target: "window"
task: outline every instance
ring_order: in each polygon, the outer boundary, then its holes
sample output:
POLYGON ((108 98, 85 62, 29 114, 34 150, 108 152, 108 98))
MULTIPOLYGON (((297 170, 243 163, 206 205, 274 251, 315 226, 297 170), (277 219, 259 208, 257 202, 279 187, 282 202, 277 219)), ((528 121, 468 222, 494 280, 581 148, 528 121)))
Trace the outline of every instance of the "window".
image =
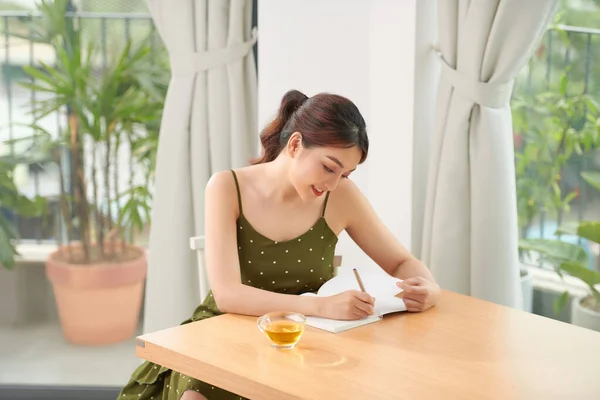
MULTIPOLYGON (((58 94, 37 90, 28 85, 41 81, 27 72, 27 67, 46 75, 47 70, 42 63, 54 67, 57 63, 57 49, 43 40, 57 25, 47 25, 39 12, 32 8, 38 1, 11 2, 10 8, 0 1, 0 162, 15 164, 14 179, 19 193, 29 198, 40 196, 48 202, 48 212, 42 217, 21 217, 0 202, 0 214, 16 228, 21 248, 43 249, 32 263, 25 263, 10 271, 0 264, 0 302, 5 305, 0 312, 0 377, 0 384, 19 385, 42 385, 47 387, 100 386, 118 387, 124 384, 139 362, 134 353, 134 337, 120 343, 97 347, 75 346, 64 338, 58 316, 53 290, 46 276, 43 264, 49 250, 55 250, 57 242, 64 243, 68 231, 73 228, 71 239, 77 240, 78 210, 64 210, 60 201, 62 192, 74 197, 73 154, 59 142, 72 120, 74 106, 61 107, 41 118, 33 112, 45 101, 52 102, 58 94)), ((89 71, 78 70, 75 74, 88 74, 81 88, 111 67, 129 39, 149 54, 141 60, 163 70, 157 81, 147 82, 147 91, 154 90, 152 104, 144 103, 144 108, 152 108, 156 114, 127 131, 136 139, 122 143, 119 152, 106 159, 107 146, 87 138, 82 141, 90 202, 98 211, 98 220, 104 219, 109 210, 122 209, 131 196, 115 201, 117 194, 144 187, 153 168, 163 101, 169 78, 168 60, 151 18, 147 13, 145 0, 113 1, 69 1, 70 12, 60 18, 68 33, 71 27, 77 27, 81 33, 79 49, 87 55, 88 44, 94 46, 89 71), (103 184, 97 184, 97 194, 91 190, 93 164, 99 177, 106 170, 114 188, 108 197, 103 184)), ((80 116, 93 117, 88 106, 80 116)), ((124 89, 122 97, 132 95, 124 89)), ((144 206, 150 207, 146 196, 144 206)), ((68 43, 77 43, 72 37, 68 43)), ((115 146, 114 138, 109 145, 115 146)))
MULTIPOLYGON (((600 220, 600 192, 594 189, 583 177, 582 173, 600 170, 600 143, 598 106, 600 102, 600 3, 592 0, 563 1, 556 17, 554 27, 547 32, 526 68, 522 70, 517 80, 512 101, 514 134, 517 195, 520 233, 522 238, 538 238, 557 239, 565 242, 581 244, 589 255, 589 269, 600 268, 597 245, 572 234, 556 232, 558 228, 571 226, 582 220, 600 220)), ((552 268, 550 264, 527 259, 540 267, 552 268)))

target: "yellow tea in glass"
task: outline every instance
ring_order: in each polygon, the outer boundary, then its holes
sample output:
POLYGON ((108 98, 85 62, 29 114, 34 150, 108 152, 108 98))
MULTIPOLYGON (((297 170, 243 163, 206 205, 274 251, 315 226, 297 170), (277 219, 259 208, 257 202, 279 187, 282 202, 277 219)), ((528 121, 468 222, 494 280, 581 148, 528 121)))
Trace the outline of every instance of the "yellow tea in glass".
POLYGON ((257 322, 258 327, 267 337, 274 348, 281 349, 291 349, 295 347, 304 332, 306 317, 301 314, 289 312, 275 312, 266 314, 259 318, 257 322))

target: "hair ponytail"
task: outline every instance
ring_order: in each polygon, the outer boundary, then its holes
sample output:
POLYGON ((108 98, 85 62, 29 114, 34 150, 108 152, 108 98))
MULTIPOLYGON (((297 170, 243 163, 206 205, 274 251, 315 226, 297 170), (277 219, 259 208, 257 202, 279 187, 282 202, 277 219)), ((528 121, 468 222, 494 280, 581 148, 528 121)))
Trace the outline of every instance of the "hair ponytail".
POLYGON ((304 148, 319 147, 334 147, 349 148, 357 145, 362 153, 360 163, 365 162, 368 152, 369 144, 365 122, 360 112, 354 103, 343 96, 326 93, 319 93, 310 98, 296 90, 290 90, 282 98, 279 110, 275 119, 264 128, 260 135, 260 139, 263 147, 263 156, 253 161, 253 164, 257 164, 271 162, 277 158, 293 133, 297 131, 302 134, 302 144, 304 148))
POLYGON ((252 163, 257 164, 269 162, 275 160, 281 151, 283 145, 281 135, 282 132, 293 116, 295 112, 308 98, 305 94, 297 90, 290 90, 282 98, 279 110, 275 119, 264 128, 260 134, 260 138, 263 149, 263 155, 252 163))

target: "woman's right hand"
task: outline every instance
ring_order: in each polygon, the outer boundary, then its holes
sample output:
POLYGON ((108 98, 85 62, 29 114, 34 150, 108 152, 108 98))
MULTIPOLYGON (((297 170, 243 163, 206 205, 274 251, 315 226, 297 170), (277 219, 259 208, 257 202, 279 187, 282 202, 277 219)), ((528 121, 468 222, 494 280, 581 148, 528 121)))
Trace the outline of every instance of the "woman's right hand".
POLYGON ((361 291, 351 290, 334 295, 322 298, 319 316, 331 319, 344 320, 354 320, 363 318, 373 314, 374 298, 368 294, 361 291))

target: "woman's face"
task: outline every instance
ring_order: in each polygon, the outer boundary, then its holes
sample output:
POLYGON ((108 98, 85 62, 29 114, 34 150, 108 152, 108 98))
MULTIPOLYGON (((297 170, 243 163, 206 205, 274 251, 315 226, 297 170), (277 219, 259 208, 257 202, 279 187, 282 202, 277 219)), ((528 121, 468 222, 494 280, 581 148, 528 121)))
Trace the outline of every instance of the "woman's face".
POLYGON ((290 138, 287 148, 288 154, 291 158, 290 179, 303 201, 313 201, 326 194, 326 192, 335 190, 340 180, 348 177, 356 168, 363 154, 357 145, 349 148, 331 147, 322 147, 306 148, 302 146, 300 134, 294 133, 290 138))

